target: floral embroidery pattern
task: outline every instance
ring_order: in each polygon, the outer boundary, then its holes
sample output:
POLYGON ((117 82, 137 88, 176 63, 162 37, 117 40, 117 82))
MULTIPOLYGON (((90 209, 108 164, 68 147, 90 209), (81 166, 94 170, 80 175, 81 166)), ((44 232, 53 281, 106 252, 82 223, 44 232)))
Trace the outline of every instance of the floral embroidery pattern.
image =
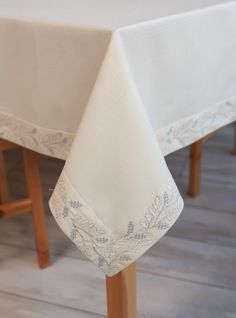
POLYGON ((13 142, 26 147, 43 154, 62 159, 66 159, 70 149, 73 140, 74 134, 44 128, 31 124, 31 123, 14 116, 6 113, 0 112, 0 138, 6 139, 13 142))
POLYGON ((142 219, 137 223, 130 221, 127 225, 126 229, 122 229, 114 233, 105 226, 82 200, 78 202, 78 196, 77 194, 75 200, 71 198, 71 186, 68 182, 67 178, 62 174, 58 182, 55 190, 50 200, 50 207, 55 218, 61 228, 79 248, 85 256, 89 258, 93 262, 108 275, 112 276, 124 268, 140 256, 158 240, 162 237, 175 221, 182 210, 183 206, 183 202, 173 181, 171 181, 164 192, 160 195, 155 196, 153 202, 147 210, 142 219))
MULTIPOLYGON (((227 100, 212 106, 201 112, 189 117, 180 120, 156 131, 156 137, 164 155, 166 155, 190 144, 225 125, 236 120, 236 97, 233 97, 227 100)), ((54 157, 62 159, 66 159, 75 135, 68 132, 54 130, 41 127, 3 112, 0 112, 0 138, 3 138, 41 153, 54 157)))
MULTIPOLYGON (((113 232, 104 225, 89 207, 71 187, 63 174, 62 174, 50 201, 51 210, 62 229, 89 259, 99 266, 107 275, 112 276, 134 261, 163 236, 176 220, 183 207, 183 202, 172 179, 165 191, 154 198, 141 220, 136 223, 130 220, 125 229, 113 232)), ((190 144, 215 130, 236 120, 236 96, 191 116, 189 116, 156 131, 156 137, 164 155, 168 154, 190 144)), ((63 159, 67 158, 74 137, 73 133, 53 130, 40 127, 3 112, 0 112, 0 137, 44 154, 63 159)))
POLYGON ((170 153, 188 145, 196 141, 214 131, 236 120, 236 97, 233 98, 213 106, 197 114, 183 119, 164 128, 157 130, 156 135, 164 156, 170 153))

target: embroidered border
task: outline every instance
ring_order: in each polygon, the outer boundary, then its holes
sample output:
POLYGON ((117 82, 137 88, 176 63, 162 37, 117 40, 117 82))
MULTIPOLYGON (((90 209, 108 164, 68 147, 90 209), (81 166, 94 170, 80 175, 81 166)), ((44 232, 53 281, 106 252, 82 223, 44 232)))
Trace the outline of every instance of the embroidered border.
POLYGON ((171 124, 164 128, 156 130, 157 139, 164 155, 166 155, 172 152, 191 144, 196 141, 203 137, 220 128, 236 120, 236 97, 228 99, 228 100, 212 106, 201 112, 197 114, 183 119, 171 124))
POLYGON ((19 118, 8 113, 0 112, 0 138, 2 138, 20 145, 31 149, 37 152, 50 156, 62 159, 66 159, 73 141, 74 134, 62 131, 55 130, 41 127, 19 118))
MULTIPOLYGON (((164 192, 154 197, 143 217, 138 223, 130 221, 125 229, 121 229, 115 233, 104 226, 95 214, 71 186, 63 172, 50 201, 50 207, 59 225, 89 259, 99 266, 107 275, 112 276, 124 268, 140 256, 157 241, 162 237, 175 221, 183 208, 183 202, 172 179, 164 192)), ((197 114, 183 119, 164 128, 157 130, 156 135, 164 156, 180 148, 188 145, 217 129, 236 120, 236 96, 228 100, 212 106, 197 114)), ((44 154, 63 159, 67 157, 73 140, 74 134, 66 132, 48 129, 37 126, 6 113, 0 112, 0 137, 44 154)))
POLYGON ((98 266, 107 276, 112 276, 119 272, 139 257, 164 235, 176 220, 183 208, 183 201, 174 182, 170 177, 168 185, 163 193, 156 195, 150 205, 144 213, 142 219, 137 223, 130 221, 125 228, 114 233, 103 224, 100 221, 95 214, 72 187, 64 172, 60 177, 55 190, 50 200, 50 208, 58 224, 69 238, 76 244, 83 254, 98 266))
MULTIPOLYGON (((236 97, 233 97, 210 107, 199 113, 182 119, 156 131, 156 136, 164 156, 179 149, 189 145, 197 140, 218 129, 236 120, 236 97)), ((50 129, 42 127, 21 119, 13 115, 4 112, 0 112, 0 137, 26 147, 43 154, 62 159, 66 159, 74 138, 74 133, 50 129)))

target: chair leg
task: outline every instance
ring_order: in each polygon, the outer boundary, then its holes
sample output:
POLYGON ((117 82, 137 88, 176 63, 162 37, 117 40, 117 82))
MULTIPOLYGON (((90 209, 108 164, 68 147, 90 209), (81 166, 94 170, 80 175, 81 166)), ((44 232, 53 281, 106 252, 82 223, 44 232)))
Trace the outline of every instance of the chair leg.
POLYGON ((9 192, 8 187, 7 176, 5 167, 5 163, 4 158, 3 151, 0 150, 0 199, 1 203, 5 203, 9 202, 9 192))
POLYGON ((37 153, 34 152, 27 149, 23 148, 23 155, 24 159, 25 171, 28 194, 32 201, 32 214, 34 230, 35 240, 38 259, 38 263, 40 268, 44 268, 50 265, 50 257, 46 226, 46 222, 45 218, 41 187, 40 178, 39 166, 37 153))
POLYGON ((136 264, 135 262, 129 266, 125 269, 119 273, 112 277, 106 277, 107 299, 108 314, 108 318, 136 318, 136 264))
POLYGON ((202 139, 190 145, 190 155, 189 174, 189 187, 188 194, 192 197, 196 197, 200 192, 200 186, 201 166, 201 161, 202 145, 203 141, 202 139))

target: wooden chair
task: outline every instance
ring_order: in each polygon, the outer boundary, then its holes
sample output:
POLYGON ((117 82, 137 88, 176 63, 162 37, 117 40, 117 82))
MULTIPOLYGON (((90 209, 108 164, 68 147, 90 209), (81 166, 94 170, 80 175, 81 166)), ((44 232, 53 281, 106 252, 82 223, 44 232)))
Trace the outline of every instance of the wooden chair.
POLYGON ((33 221, 35 241, 38 259, 39 268, 44 268, 50 265, 50 261, 49 248, 47 236, 45 217, 42 196, 39 168, 37 153, 22 147, 21 147, 23 154, 28 197, 18 200, 11 201, 10 199, 6 172, 3 152, 13 148, 19 148, 19 146, 13 143, 0 139, 0 196, 1 200, 0 207, 0 219, 4 219, 10 217, 21 214, 31 212, 33 221))
MULTIPOLYGON (((38 261, 40 268, 44 268, 50 265, 50 261, 49 250, 46 229, 45 217, 44 213, 40 181, 39 168, 37 154, 34 152, 7 141, 0 139, 0 196, 1 200, 0 207, 0 219, 4 219, 16 215, 28 212, 32 213, 33 222, 38 261), (3 153, 5 151, 16 147, 21 148, 23 153, 24 163, 28 193, 28 197, 20 200, 10 201, 4 158, 3 153)), ((136 318, 136 265, 135 262, 113 277, 106 277, 107 298, 108 314, 108 318, 136 318)))
MULTIPOLYGON (((194 143, 190 146, 189 171, 189 186, 188 193, 191 197, 195 197, 199 195, 200 193, 201 173, 201 167, 202 147, 203 143, 210 137, 213 135, 211 134, 194 143)), ((233 153, 236 154, 236 121, 234 124, 234 144, 233 153)))

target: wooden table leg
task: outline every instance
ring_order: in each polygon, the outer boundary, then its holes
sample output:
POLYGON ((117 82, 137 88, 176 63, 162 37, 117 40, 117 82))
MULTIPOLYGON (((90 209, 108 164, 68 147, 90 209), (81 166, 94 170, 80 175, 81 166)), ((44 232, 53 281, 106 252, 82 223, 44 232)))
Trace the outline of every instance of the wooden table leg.
POLYGON ((193 197, 196 197, 200 192, 200 186, 201 166, 201 161, 202 145, 203 141, 202 139, 190 145, 190 155, 189 174, 189 187, 188 194, 193 197))
POLYGON ((125 269, 119 273, 112 277, 106 277, 107 299, 108 314, 108 318, 136 318, 136 263, 134 262, 125 269))
POLYGON ((40 179, 40 175, 38 161, 38 155, 34 152, 24 148, 23 153, 27 186, 29 196, 32 200, 32 214, 34 230, 35 239, 36 247, 37 251, 38 261, 40 268, 44 268, 50 265, 50 259, 48 242, 45 217, 40 179))

